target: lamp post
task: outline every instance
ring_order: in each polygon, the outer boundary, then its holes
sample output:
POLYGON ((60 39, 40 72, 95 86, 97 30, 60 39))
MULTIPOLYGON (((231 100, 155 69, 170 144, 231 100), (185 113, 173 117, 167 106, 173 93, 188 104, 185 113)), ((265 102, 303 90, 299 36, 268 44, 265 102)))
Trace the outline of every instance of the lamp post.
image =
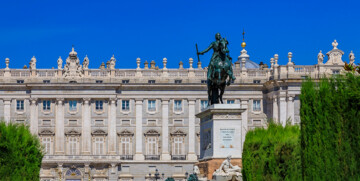
POLYGON ((157 170, 156 168, 155 173, 153 177, 151 173, 149 173, 149 178, 151 179, 152 177, 152 179, 157 181, 159 179, 163 179, 165 174, 163 172, 161 175, 163 177, 160 177, 160 174, 158 171, 158 168, 157 170))

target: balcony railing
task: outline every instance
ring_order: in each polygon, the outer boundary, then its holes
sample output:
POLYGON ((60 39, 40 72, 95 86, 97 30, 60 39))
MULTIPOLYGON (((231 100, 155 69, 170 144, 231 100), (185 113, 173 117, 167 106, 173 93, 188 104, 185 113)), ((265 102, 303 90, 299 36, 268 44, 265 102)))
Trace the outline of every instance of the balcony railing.
POLYGON ((171 155, 171 160, 186 160, 186 155, 171 155))
POLYGON ((120 159, 123 160, 133 160, 133 155, 120 155, 120 159))
POLYGON ((145 160, 160 160, 160 155, 145 155, 145 160))

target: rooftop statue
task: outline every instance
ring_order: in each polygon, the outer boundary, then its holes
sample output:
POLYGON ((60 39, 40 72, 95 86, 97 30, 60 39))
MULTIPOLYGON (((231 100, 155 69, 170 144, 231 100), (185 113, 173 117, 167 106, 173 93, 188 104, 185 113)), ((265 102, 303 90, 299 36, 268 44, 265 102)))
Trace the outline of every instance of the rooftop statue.
POLYGON ((215 41, 210 44, 208 48, 203 51, 197 53, 198 55, 202 55, 209 51, 209 50, 213 49, 213 54, 211 58, 210 62, 208 66, 207 78, 208 96, 208 105, 223 103, 222 97, 224 93, 226 85, 230 86, 230 83, 236 79, 233 74, 232 65, 232 59, 229 55, 229 51, 227 45, 229 44, 226 38, 221 38, 220 32, 215 35, 215 41))

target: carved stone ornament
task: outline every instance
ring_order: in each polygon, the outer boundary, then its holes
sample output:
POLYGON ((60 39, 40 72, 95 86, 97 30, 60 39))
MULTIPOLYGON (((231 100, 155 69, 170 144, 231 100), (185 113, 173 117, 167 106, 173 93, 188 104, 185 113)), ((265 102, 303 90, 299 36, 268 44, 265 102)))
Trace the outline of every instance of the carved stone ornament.
POLYGON ((71 129, 71 130, 65 133, 65 135, 70 136, 74 135, 75 136, 80 136, 81 134, 81 133, 73 129, 71 129))
POLYGON ((328 57, 328 62, 327 60, 326 65, 343 65, 345 64, 342 59, 342 55, 344 55, 344 52, 341 50, 337 48, 338 42, 337 44, 336 39, 333 43, 334 48, 330 51, 327 53, 326 54, 328 57))
POLYGON ((72 78, 76 78, 83 77, 83 70, 81 65, 80 64, 79 58, 77 56, 77 52, 74 51, 74 48, 71 49, 73 50, 69 53, 69 57, 66 59, 66 63, 64 67, 64 71, 63 76, 65 77, 72 78))
POLYGON ((98 136, 104 136, 108 134, 103 130, 99 129, 95 130, 90 134, 98 136))
POLYGON ((157 131, 152 129, 150 130, 149 130, 145 133, 143 134, 146 136, 160 136, 160 133, 157 131))
POLYGON ((117 134, 120 136, 133 136, 134 134, 134 133, 126 129, 117 134))
POLYGON ((177 130, 171 133, 169 134, 172 136, 186 136, 186 133, 180 130, 177 130))
POLYGON ((44 129, 40 131, 39 134, 40 135, 49 135, 47 136, 51 135, 52 136, 56 134, 51 130, 49 129, 44 129))

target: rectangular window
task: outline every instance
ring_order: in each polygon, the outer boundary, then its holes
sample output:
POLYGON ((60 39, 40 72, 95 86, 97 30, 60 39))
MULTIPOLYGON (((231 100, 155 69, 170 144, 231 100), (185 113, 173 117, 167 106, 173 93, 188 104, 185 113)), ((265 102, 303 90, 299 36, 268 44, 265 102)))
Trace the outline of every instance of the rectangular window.
POLYGON ((46 150, 44 150, 46 154, 51 154, 51 138, 49 137, 43 137, 42 140, 42 144, 44 145, 44 149, 46 150))
POLYGON ((96 80, 96 83, 99 84, 103 83, 103 81, 101 80, 96 80))
POLYGON ((340 74, 340 70, 333 70, 333 72, 332 70, 333 74, 340 74))
POLYGON ((261 125, 261 120, 253 120, 253 125, 261 125))
POLYGON ((175 84, 181 84, 182 82, 182 80, 175 80, 175 84))
POLYGON ((121 140, 121 152, 120 150, 121 155, 132 155, 131 150, 131 138, 129 137, 122 137, 121 140))
POLYGON ((43 125, 50 125, 51 123, 51 121, 49 120, 43 120, 43 125))
POLYGON ((175 137, 173 140, 173 150, 172 155, 183 155, 183 138, 181 137, 175 137))
POLYGON ((235 104, 235 100, 227 100, 227 104, 235 104))
POLYGON ((147 144, 147 155, 157 155, 158 153, 158 148, 157 137, 148 137, 147 140, 148 141, 147 144))
POLYGON ((148 120, 148 125, 156 125, 156 120, 148 120))
POLYGON ((148 100, 148 111, 156 111, 156 100, 148 100))
POLYGON ((122 125, 130 125, 130 120, 122 120, 122 125))
POLYGON ((103 120, 95 120, 95 125, 103 125, 103 120))
POLYGON ((253 100, 253 111, 261 111, 260 100, 253 100))
POLYGON ((182 101, 180 100, 174 100, 174 111, 179 111, 177 112, 182 111, 182 101))
POLYGON ((77 101, 76 100, 73 100, 69 101, 69 110, 72 111, 76 111, 77 109, 77 101))
POLYGON ((77 150, 78 150, 77 147, 77 138, 75 137, 70 137, 69 140, 69 154, 72 155, 78 155, 77 150))
POLYGON ((69 125, 77 125, 77 120, 69 120, 69 125))
POLYGON ((23 124, 26 122, 23 120, 16 120, 16 123, 23 124))
POLYGON ((103 110, 103 101, 101 100, 96 100, 95 103, 96 110, 99 110, 97 111, 102 110, 103 110))
POLYGON ((253 80, 253 83, 258 84, 262 81, 259 80, 253 80))
POLYGON ((23 111, 24 109, 24 100, 17 100, 16 103, 17 101, 16 110, 20 111, 23 111))
POLYGON ((17 80, 18 85, 19 84, 23 84, 24 82, 24 80, 17 80))
POLYGON ((203 110, 208 107, 208 100, 201 100, 201 110, 203 110))
POLYGON ((43 103, 43 110, 45 111, 49 111, 50 110, 51 102, 50 100, 44 100, 43 103))
POLYGON ((129 82, 129 80, 122 80, 122 84, 128 84, 129 82))
POLYGON ((50 82, 50 80, 43 80, 44 85, 45 84, 49 84, 50 82))
POLYGON ((131 101, 127 100, 122 100, 122 110, 125 111, 129 111, 130 110, 129 103, 131 101))
POLYGON ((96 137, 95 140, 95 155, 102 155, 104 154, 103 150, 104 144, 104 138, 100 137, 96 137))
POLYGON ((151 84, 155 84, 155 80, 148 80, 148 83, 151 84))
POLYGON ((182 120, 174 120, 174 124, 177 125, 182 125, 182 120))

